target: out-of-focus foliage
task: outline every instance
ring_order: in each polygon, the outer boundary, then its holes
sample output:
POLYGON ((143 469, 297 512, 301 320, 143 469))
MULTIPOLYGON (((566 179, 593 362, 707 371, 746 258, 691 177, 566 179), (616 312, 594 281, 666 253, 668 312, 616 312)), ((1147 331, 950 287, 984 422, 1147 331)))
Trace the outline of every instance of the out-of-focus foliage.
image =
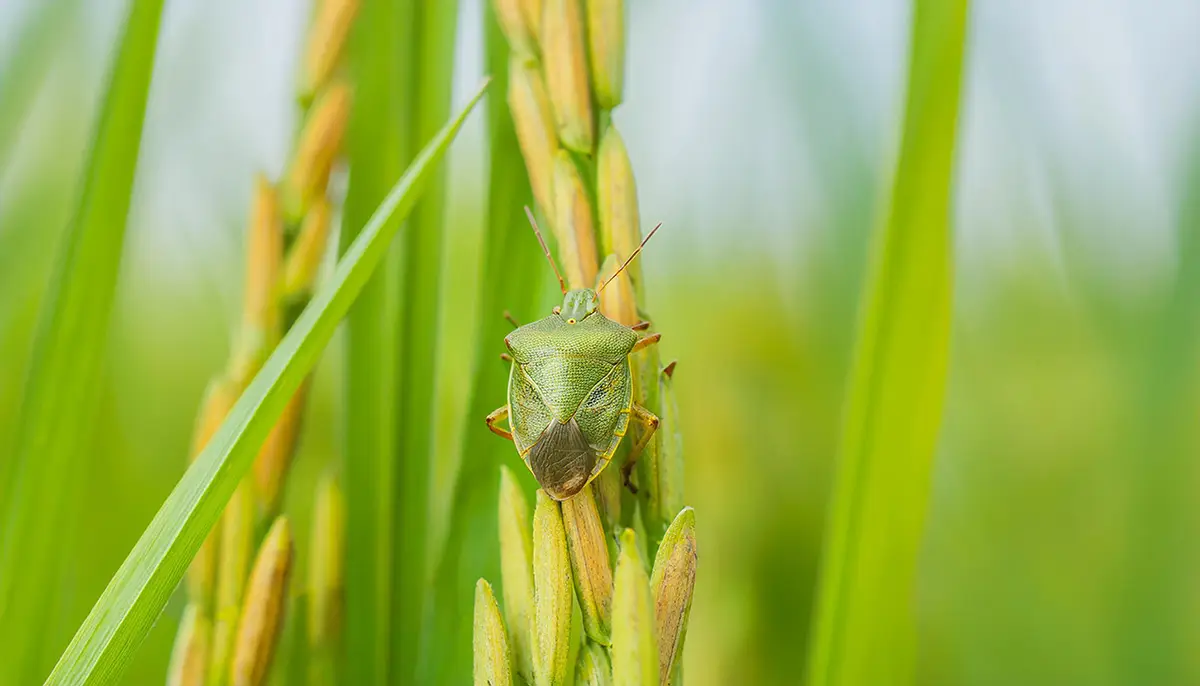
MULTIPOLYGON (((390 222, 393 214, 405 220, 425 185, 430 170, 437 166, 470 112, 486 92, 486 81, 460 112, 421 149, 339 260, 335 271, 305 307, 294 324, 249 383, 213 437, 188 468, 88 614, 50 676, 49 683, 106 683, 121 675, 160 614, 194 556, 289 401, 314 366, 344 316, 372 272, 382 261, 399 226, 390 222)), ((260 675, 266 671, 265 661, 254 669, 260 675)))
MULTIPOLYGON (((1193 128, 1200 127, 1194 79, 1195 2, 977 1, 972 9, 955 202, 958 234, 949 387, 918 578, 918 683, 984 686, 1032 683, 1109 686, 1200 681, 1200 656, 1189 644, 1200 631, 1200 553, 1187 544, 1200 530, 1196 500, 1200 391, 1187 238, 1196 232, 1193 128)), ((620 124, 637 172, 643 220, 665 225, 641 258, 664 361, 679 359, 674 381, 686 451, 686 493, 703 543, 684 656, 687 684, 794 684, 806 635, 869 229, 877 217, 896 147, 908 16, 906 2, 710 3, 630 3, 629 55, 620 124)), ((206 382, 228 356, 228 334, 237 317, 244 222, 253 170, 284 167, 305 9, 290 4, 168 2, 142 154, 148 170, 135 195, 105 362, 105 373, 67 577, 52 580, 64 604, 54 623, 70 636, 184 471, 192 421, 206 382)), ((121 3, 111 0, 62 15, 0 174, 0 477, 10 463, 34 320, 73 198, 121 3)), ((516 458, 467 408, 473 378, 503 376, 500 312, 527 304, 481 300, 481 222, 509 222, 531 254, 510 276, 553 296, 554 286, 516 205, 506 218, 482 201, 486 154, 479 116, 451 158, 436 387, 431 546, 445 537, 460 431, 475 453, 464 464, 485 472, 477 492, 494 497, 496 461, 516 458)), ((323 466, 340 455, 341 338, 313 377, 311 405, 283 506, 295 529, 295 578, 306 578, 313 485, 323 466)), ((126 673, 125 684, 160 683, 183 608, 182 593, 172 599, 126 673)), ((37 28, 29 1, 0 5, 0 85, 14 72, 21 37, 37 28)), ((482 63, 479 5, 463 1, 458 83, 471 87, 482 63)), ((463 537, 462 566, 499 570, 494 519, 463 537)), ((476 573, 455 581, 466 614, 476 573)), ((513 142, 509 160, 514 179, 524 173, 513 142)))
MULTIPOLYGON (((97 419, 109 325, 135 179, 162 9, 162 0, 138 0, 131 4, 106 79, 106 85, 69 225, 58 248, 46 299, 41 303, 28 375, 25 380, 14 447, 0 470, 0 642, 0 681, 22 682, 38 678, 47 671, 53 652, 59 649, 62 633, 54 620, 61 596, 47 579, 61 579, 69 568, 79 490, 84 487, 85 450, 97 419)), ((53 21, 58 12, 42 8, 36 12, 39 25, 53 21)), ((36 68, 17 78, 32 78, 36 68)), ((21 56, 36 62, 41 55, 21 56)), ((0 142, 0 161, 5 154, 0 142)))
POLYGON ((916 658, 915 593, 918 554, 923 544, 934 458, 940 435, 948 367, 952 295, 952 228, 950 211, 968 8, 968 1, 915 1, 902 137, 886 214, 874 231, 855 344, 855 359, 849 380, 828 525, 826 530, 808 660, 809 685, 905 684, 911 680, 916 658))

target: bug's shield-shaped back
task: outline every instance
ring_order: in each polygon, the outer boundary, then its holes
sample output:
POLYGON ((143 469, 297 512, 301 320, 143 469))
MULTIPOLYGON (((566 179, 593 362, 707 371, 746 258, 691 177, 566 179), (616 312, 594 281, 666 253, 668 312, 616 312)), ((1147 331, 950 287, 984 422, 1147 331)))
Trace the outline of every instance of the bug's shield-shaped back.
POLYGON ((628 358, 638 334, 596 313, 576 323, 565 323, 557 314, 516 329, 505 340, 513 359, 508 388, 509 423, 516 448, 544 490, 558 501, 573 497, 608 463, 628 424, 631 399, 631 381, 628 358))
POLYGON ((596 461, 596 453, 586 440, 573 416, 565 424, 554 419, 528 453, 528 463, 536 479, 554 499, 563 500, 574 496, 586 485, 596 461))

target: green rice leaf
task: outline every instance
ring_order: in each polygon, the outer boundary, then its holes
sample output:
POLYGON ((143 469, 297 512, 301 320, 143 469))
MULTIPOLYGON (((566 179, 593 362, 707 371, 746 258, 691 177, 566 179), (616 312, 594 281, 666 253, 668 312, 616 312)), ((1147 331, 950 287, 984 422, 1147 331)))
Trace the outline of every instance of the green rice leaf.
MULTIPOLYGON (((462 444, 462 458, 454 488, 449 525, 433 577, 432 607, 427 607, 417 684, 458 684, 470 681, 472 591, 478 578, 500 579, 500 562, 496 544, 500 463, 510 465, 529 491, 533 481, 528 469, 521 464, 511 442, 500 439, 485 428, 482 418, 504 402, 508 368, 496 357, 504 350, 503 338, 512 328, 502 317, 507 309, 521 322, 536 319, 543 294, 556 294, 551 275, 521 208, 531 202, 531 192, 509 110, 503 96, 489 99, 490 182, 484 239, 482 272, 471 396, 462 444)), ((507 93, 508 52, 489 1, 486 5, 487 72, 495 76, 495 93, 507 93)))
POLYGON ((78 471, 85 460, 99 399, 108 322, 116 286, 155 53, 162 0, 135 0, 130 6, 92 138, 80 193, 70 224, 63 235, 52 280, 43 304, 34 344, 35 353, 25 385, 22 414, 6 492, 0 500, 0 668, 0 683, 27 683, 44 675, 53 654, 62 644, 45 646, 58 638, 47 634, 46 620, 53 615, 59 596, 54 580, 61 576, 64 532, 78 485, 78 471))
MULTIPOLYGON (((435 372, 440 349, 439 318, 445 225, 445 164, 431 173, 429 189, 415 208, 402 239, 403 266, 400 272, 400 298, 396 304, 399 336, 397 372, 399 379, 398 413, 393 422, 398 437, 395 548, 393 613, 396 623, 392 645, 395 679, 407 684, 414 678, 419 658, 418 643, 428 583, 427 537, 430 519, 430 497, 435 399, 437 395, 435 372)), ((411 120, 408 149, 413 150, 430 138, 449 114, 453 79, 458 0, 419 0, 409 3, 413 36, 404 47, 401 62, 411 66, 407 100, 411 120)))
POLYGON ((915 649, 913 602, 917 554, 921 543, 932 466, 941 421, 948 356, 951 309, 950 195, 967 11, 967 0, 916 0, 914 17, 907 108, 889 213, 876 234, 846 412, 831 515, 826 537, 809 663, 810 686, 906 683, 912 678, 915 649))
MULTIPOLYGON (((434 385, 443 238, 444 167, 431 171, 428 191, 414 208, 408 228, 349 315, 346 360, 346 456, 349 473, 352 583, 349 588, 349 677, 352 682, 375 683, 387 677, 403 682, 413 677, 418 657, 417 642, 426 594, 430 475, 434 385)), ((357 98, 350 135, 350 190, 346 205, 346 240, 384 194, 395 172, 436 132, 449 111, 458 2, 422 0, 387 0, 364 5, 351 47, 351 63, 357 98)))
MULTIPOLYGON (((396 371, 399 328, 395 295, 401 266, 398 240, 379 269, 371 277, 346 317, 343 420, 347 499, 346 660, 346 678, 349 683, 388 684, 393 627, 392 584, 395 555, 393 547, 397 448, 398 380, 396 371)), ((348 65, 355 92, 347 143, 350 181, 344 208, 341 242, 345 251, 403 166, 406 110, 399 96, 402 80, 399 47, 410 40, 408 16, 401 12, 412 4, 404 0, 383 0, 364 4, 350 37, 348 65)), ((398 216, 389 221, 398 227, 398 216)))
POLYGON ((317 292, 227 416, 223 424, 181 479, 93 608, 51 674, 47 684, 109 684, 118 677, 150 629, 231 495, 250 467, 261 444, 291 398, 315 364, 340 321, 384 256, 399 225, 389 221, 394 215, 403 218, 411 210, 428 171, 439 160, 486 89, 486 82, 461 113, 438 133, 399 180, 339 262, 330 279, 317 292))

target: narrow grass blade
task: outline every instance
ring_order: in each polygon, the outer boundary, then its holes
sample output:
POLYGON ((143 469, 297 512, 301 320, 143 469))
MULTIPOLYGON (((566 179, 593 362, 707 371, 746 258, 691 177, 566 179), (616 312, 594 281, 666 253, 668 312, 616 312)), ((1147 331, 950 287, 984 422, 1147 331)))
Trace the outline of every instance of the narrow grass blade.
POLYGON ((941 419, 948 354, 951 308, 950 196, 967 12, 967 1, 917 0, 914 15, 907 107, 889 214, 876 236, 846 414, 832 510, 825 544, 809 664, 809 685, 904 684, 912 679, 915 637, 912 599, 932 464, 941 419))
MULTIPOLYGON (((472 589, 479 578, 499 579, 500 567, 496 541, 499 481, 498 464, 519 464, 511 443, 503 441, 484 428, 483 417, 504 402, 507 370, 496 356, 503 351, 503 338, 511 328, 501 315, 507 309, 520 321, 534 320, 543 286, 553 294, 552 277, 543 266, 543 258, 520 207, 531 202, 531 193, 507 104, 499 97, 489 98, 490 177, 480 290, 477 342, 472 387, 461 462, 453 496, 450 523, 434 575, 433 604, 427 611, 418 684, 466 684, 470 679, 471 620, 472 589)), ((508 52, 492 12, 491 3, 486 3, 487 69, 494 76, 496 93, 507 91, 508 52)), ((521 465, 518 470, 528 477, 528 470, 521 465)))
POLYGON ((47 580, 57 578, 63 561, 61 541, 77 473, 85 458, 98 401, 108 322, 118 274, 156 48, 162 0, 135 0, 130 7, 95 128, 74 217, 62 239, 57 265, 41 311, 15 449, 7 491, 0 505, 0 683, 25 683, 45 675, 43 641, 58 639, 46 635, 45 620, 52 615, 59 589, 47 580))
POLYGON ((117 678, 152 625, 232 493, 248 471, 258 449, 331 338, 339 322, 382 259, 398 226, 388 221, 395 215, 402 218, 411 211, 426 173, 444 153, 470 112, 486 90, 486 82, 461 113, 432 140, 393 188, 338 264, 327 283, 321 287, 243 394, 203 452, 193 462, 97 602, 51 674, 48 684, 109 684, 117 678))
MULTIPOLYGON (((426 596, 428 574, 427 535, 429 527, 430 480, 434 421, 435 376, 439 347, 439 318, 444 237, 445 167, 433 170, 428 189, 414 209, 408 229, 402 237, 402 262, 397 317, 399 329, 397 372, 399 379, 398 414, 393 422, 399 437, 395 507, 395 564, 393 586, 393 613, 396 623, 392 646, 395 674, 392 683, 413 683, 418 659, 418 641, 426 596)), ((408 65, 412 83, 407 85, 410 123, 406 148, 411 151, 431 137, 448 115, 453 79, 458 0, 417 0, 408 3, 412 37, 402 49, 401 65, 408 65)))
MULTIPOLYGON (((346 676, 348 683, 388 684, 393 625, 392 594, 397 438, 396 431, 398 384, 396 369, 399 331, 395 301, 400 269, 398 243, 392 247, 382 267, 369 279, 347 317, 345 331, 345 368, 343 418, 347 505, 346 676)), ((363 5, 348 48, 350 76, 355 86, 355 101, 347 140, 350 181, 344 208, 341 238, 343 252, 348 250, 360 227, 387 192, 390 181, 403 168, 402 125, 407 119, 399 96, 402 80, 398 48, 409 40, 408 18, 401 11, 410 4, 399 0, 381 0, 363 5)), ((391 219, 393 231, 399 217, 391 219)))

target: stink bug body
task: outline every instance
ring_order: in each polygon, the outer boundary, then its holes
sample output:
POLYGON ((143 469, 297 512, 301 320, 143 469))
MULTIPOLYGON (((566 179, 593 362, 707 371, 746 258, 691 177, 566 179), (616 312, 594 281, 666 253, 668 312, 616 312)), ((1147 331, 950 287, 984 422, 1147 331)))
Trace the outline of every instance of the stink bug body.
MULTIPOLYGON (((487 425, 493 432, 514 441, 519 455, 548 495, 561 502, 577 494, 608 465, 632 421, 645 426, 632 448, 624 473, 628 485, 628 471, 658 426, 659 418, 632 401, 631 354, 658 341, 658 334, 643 336, 637 331, 645 326, 627 327, 605 317, 598 309, 598 293, 640 252, 640 245, 621 267, 595 290, 587 288, 568 290, 559 274, 565 300, 550 316, 515 329, 505 340, 511 365, 506 404, 487 416, 487 425), (510 431, 498 426, 507 417, 510 431)), ((525 208, 549 260, 550 256, 529 211, 525 208)))

